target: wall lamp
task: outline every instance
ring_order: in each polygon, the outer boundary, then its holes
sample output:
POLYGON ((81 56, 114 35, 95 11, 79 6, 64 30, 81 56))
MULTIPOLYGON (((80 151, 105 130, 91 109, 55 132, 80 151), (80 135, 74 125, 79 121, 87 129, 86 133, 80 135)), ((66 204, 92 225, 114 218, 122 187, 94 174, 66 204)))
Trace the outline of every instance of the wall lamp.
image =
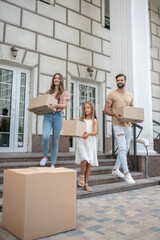
POLYGON ((92 68, 88 67, 87 69, 87 73, 88 72, 90 77, 92 77, 94 70, 92 68))
POLYGON ((18 48, 17 50, 15 46, 12 46, 10 49, 12 54, 15 59, 18 53, 18 48))

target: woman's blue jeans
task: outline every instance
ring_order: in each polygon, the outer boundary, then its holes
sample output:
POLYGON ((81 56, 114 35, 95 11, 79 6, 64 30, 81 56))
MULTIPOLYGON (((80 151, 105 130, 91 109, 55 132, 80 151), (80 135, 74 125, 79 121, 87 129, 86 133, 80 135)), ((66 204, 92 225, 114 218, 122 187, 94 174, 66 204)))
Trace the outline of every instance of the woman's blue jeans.
POLYGON ((52 128, 52 143, 51 160, 51 164, 55 164, 57 159, 59 142, 60 135, 63 125, 63 117, 62 112, 54 112, 52 113, 46 114, 44 115, 43 124, 43 131, 42 142, 42 146, 43 156, 48 156, 49 146, 49 142, 51 130, 52 128))

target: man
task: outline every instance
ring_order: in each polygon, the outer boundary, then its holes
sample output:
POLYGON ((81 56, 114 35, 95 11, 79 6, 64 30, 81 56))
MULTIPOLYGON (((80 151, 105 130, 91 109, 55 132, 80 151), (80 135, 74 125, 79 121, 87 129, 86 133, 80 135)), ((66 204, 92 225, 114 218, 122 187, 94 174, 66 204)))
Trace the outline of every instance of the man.
POLYGON ((129 173, 127 161, 127 153, 130 147, 131 133, 131 123, 125 122, 120 122, 122 116, 118 113, 118 109, 123 106, 133 106, 133 97, 131 93, 127 92, 125 88, 126 80, 126 76, 123 74, 118 74, 116 77, 117 90, 114 91, 110 93, 107 97, 105 106, 104 111, 104 113, 110 116, 112 116, 112 123, 114 132, 117 142, 118 150, 118 154, 115 165, 112 171, 112 174, 115 175, 119 176, 120 178, 124 178, 124 179, 127 183, 131 184, 135 183, 135 182, 130 173, 129 173), (119 171, 119 169, 122 164, 122 166, 124 174, 119 171))

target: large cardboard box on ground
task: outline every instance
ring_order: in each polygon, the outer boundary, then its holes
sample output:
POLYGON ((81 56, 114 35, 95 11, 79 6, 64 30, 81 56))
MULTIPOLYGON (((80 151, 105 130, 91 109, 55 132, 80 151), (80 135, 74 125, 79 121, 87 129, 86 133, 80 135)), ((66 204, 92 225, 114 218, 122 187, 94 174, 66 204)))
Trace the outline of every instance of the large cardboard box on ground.
POLYGON ((50 94, 47 94, 31 99, 29 106, 29 107, 32 111, 33 112, 37 115, 42 115, 56 111, 56 108, 52 109, 48 109, 48 106, 51 104, 57 104, 57 99, 56 99, 52 96, 50 94))
POLYGON ((118 109, 118 113, 121 114, 122 118, 123 119, 119 121, 123 122, 135 122, 135 123, 137 122, 144 121, 144 109, 142 108, 133 107, 129 106, 124 106, 118 109))
POLYGON ((60 135, 65 136, 77 137, 81 137, 85 134, 83 133, 86 132, 86 123, 82 121, 76 120, 64 120, 63 125, 63 127, 62 134, 60 135))
POLYGON ((4 183, 3 198, 2 221, 2 226, 19 238, 23 240, 30 240, 49 236, 58 233, 74 229, 76 228, 76 176, 77 174, 75 170, 63 168, 55 168, 55 169, 44 167, 38 167, 40 168, 35 168, 7 170, 4 171, 4 183))

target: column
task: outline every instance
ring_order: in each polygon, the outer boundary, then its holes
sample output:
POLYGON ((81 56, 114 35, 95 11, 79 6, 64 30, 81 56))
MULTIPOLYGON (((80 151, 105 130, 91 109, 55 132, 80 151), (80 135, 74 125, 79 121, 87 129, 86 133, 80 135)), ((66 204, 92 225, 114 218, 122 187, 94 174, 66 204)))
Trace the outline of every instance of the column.
MULTIPOLYGON (((150 44, 149 21, 148 4, 148 0, 111 0, 110 3, 111 34, 111 72, 113 81, 112 82, 112 90, 116 88, 115 80, 115 76, 119 73, 124 73, 127 77, 127 81, 126 86, 127 90, 133 94, 134 98, 134 103, 135 107, 140 107, 144 108, 145 121, 142 124, 143 128, 143 132, 141 133, 140 137, 148 140, 150 144, 149 152, 150 154, 155 153, 153 150, 153 135, 152 112, 152 101, 151 88, 150 55, 150 44)), ((145 149, 142 145, 138 145, 138 153, 142 154, 145 153, 145 149)))

